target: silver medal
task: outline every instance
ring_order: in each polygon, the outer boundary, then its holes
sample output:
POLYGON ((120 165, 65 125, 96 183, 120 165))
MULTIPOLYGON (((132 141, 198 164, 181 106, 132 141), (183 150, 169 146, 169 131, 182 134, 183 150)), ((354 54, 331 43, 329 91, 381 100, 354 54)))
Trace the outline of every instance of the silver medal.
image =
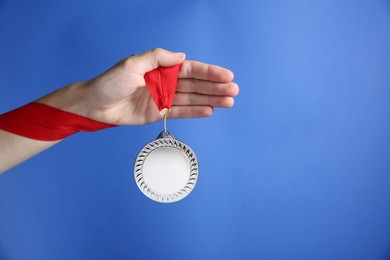
POLYGON ((199 171, 199 167, 197 158, 193 150, 186 144, 174 138, 166 127, 166 116, 164 116, 164 129, 155 140, 145 145, 139 153, 135 161, 134 172, 135 180, 139 188, 146 196, 155 201, 163 203, 169 203, 178 201, 186 197, 193 189, 197 182, 199 171))

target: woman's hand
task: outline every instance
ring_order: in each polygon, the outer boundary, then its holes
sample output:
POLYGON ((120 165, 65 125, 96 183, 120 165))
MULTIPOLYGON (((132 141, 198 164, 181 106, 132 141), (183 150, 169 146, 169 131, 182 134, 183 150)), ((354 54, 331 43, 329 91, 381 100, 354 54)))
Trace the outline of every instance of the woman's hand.
POLYGON ((195 61, 185 61, 185 53, 175 53, 158 48, 153 50, 124 59, 104 73, 88 81, 74 84, 59 90, 37 101, 39 102, 71 112, 79 114, 102 122, 119 125, 140 125, 157 121, 162 119, 157 107, 145 85, 144 74, 158 67, 168 67, 183 63, 180 72, 174 101, 169 116, 171 118, 189 118, 204 117, 212 115, 214 106, 228 108, 234 105, 233 97, 237 95, 239 90, 237 84, 232 82, 234 76, 232 72, 224 68, 195 61))

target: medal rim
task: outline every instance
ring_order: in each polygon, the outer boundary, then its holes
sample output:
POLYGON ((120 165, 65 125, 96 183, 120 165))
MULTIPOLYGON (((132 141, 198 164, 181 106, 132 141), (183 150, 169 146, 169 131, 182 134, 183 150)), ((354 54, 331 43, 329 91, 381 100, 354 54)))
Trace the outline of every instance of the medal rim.
POLYGON ((194 151, 188 145, 183 142, 172 137, 164 137, 162 138, 158 138, 150 142, 143 147, 138 154, 135 160, 134 167, 134 177, 138 188, 142 191, 144 195, 153 200, 159 202, 166 203, 170 203, 179 201, 183 199, 189 195, 194 188, 197 182, 199 173, 199 165, 197 157, 194 151), (145 182, 142 171, 144 163, 146 159, 152 152, 162 148, 171 148, 175 149, 179 151, 186 156, 190 165, 190 174, 186 184, 179 191, 172 193, 167 194, 165 193, 161 193, 151 189, 145 182))

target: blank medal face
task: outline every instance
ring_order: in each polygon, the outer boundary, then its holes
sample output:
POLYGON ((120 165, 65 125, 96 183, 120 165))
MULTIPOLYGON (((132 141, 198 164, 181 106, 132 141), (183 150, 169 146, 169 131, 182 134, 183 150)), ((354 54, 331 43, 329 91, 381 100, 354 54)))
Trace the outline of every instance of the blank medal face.
POLYGON ((185 197, 191 192, 195 185, 198 177, 198 162, 195 154, 189 146, 179 141, 172 138, 158 138, 145 146, 138 155, 135 164, 135 178, 138 186, 146 196, 153 200, 166 203, 179 201, 185 197))

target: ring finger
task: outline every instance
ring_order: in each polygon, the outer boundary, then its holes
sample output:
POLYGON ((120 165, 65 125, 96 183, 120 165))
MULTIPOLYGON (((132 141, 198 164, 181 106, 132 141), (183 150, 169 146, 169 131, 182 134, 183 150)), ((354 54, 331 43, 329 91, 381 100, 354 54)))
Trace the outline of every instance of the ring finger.
POLYGON ((173 105, 178 106, 208 106, 215 107, 228 108, 232 107, 234 103, 234 99, 232 97, 224 96, 205 95, 193 93, 176 93, 173 103, 173 105))

